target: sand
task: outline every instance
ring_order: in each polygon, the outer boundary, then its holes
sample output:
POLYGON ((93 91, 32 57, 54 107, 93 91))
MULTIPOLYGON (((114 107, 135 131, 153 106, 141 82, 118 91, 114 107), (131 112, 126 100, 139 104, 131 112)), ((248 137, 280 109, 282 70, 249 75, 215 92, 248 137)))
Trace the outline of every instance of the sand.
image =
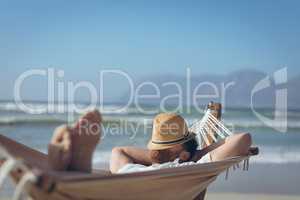
POLYGON ((208 191, 214 193, 237 193, 260 194, 283 195, 293 195, 298 196, 298 199, 300 199, 300 172, 299 174, 300 167, 300 163, 290 163, 286 164, 254 164, 250 165, 249 171, 236 170, 232 171, 231 169, 228 180, 225 180, 225 175, 221 174, 216 181, 209 186, 208 191))
POLYGON ((281 195, 263 194, 248 194, 230 193, 208 193, 206 197, 206 200, 233 200, 237 199, 248 200, 299 200, 300 198, 299 196, 289 195, 281 195))

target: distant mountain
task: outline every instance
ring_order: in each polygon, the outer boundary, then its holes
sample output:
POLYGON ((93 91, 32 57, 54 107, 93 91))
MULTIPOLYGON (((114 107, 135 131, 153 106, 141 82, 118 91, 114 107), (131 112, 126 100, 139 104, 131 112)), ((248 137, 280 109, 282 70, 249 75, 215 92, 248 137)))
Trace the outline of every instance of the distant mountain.
MULTIPOLYGON (((189 105, 195 95, 211 95, 216 94, 216 96, 203 96, 197 99, 196 103, 200 105, 205 105, 211 100, 224 103, 228 107, 250 107, 251 99, 251 92, 255 86, 261 80, 268 76, 267 74, 259 71, 249 70, 240 70, 226 75, 214 75, 210 74, 198 75, 192 75, 190 79, 190 89, 187 89, 188 83, 186 77, 182 76, 163 75, 155 76, 149 76, 141 78, 136 84, 136 86, 147 81, 147 82, 151 82, 158 86, 160 93, 160 98, 142 99, 138 100, 142 104, 152 104, 154 105, 160 103, 165 98, 171 95, 175 95, 179 93, 177 86, 182 87, 182 101, 184 105, 189 105)), ((253 105, 256 107, 274 107, 275 103, 276 90, 287 88, 288 94, 287 99, 289 108, 300 108, 300 94, 299 90, 300 86, 300 75, 288 80, 288 82, 281 85, 275 85, 272 75, 270 76, 271 84, 270 86, 253 94, 253 105)), ((139 94, 156 94, 155 90, 153 86, 148 85, 141 87, 139 94)), ((168 98, 164 103, 172 105, 178 105, 178 98, 174 97, 175 98, 168 98)), ((130 91, 121 96, 121 99, 128 99, 130 91)))

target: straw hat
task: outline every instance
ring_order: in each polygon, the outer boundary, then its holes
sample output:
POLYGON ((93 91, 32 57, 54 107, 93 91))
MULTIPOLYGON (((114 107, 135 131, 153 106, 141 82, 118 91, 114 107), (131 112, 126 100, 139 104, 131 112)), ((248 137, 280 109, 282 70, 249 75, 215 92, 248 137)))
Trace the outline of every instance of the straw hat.
POLYGON ((181 144, 184 143, 192 138, 193 138, 193 134, 188 132, 188 128, 186 123, 184 119, 179 115, 172 113, 162 113, 157 115, 154 119, 153 124, 152 137, 148 144, 148 149, 153 150, 160 150, 170 148, 177 144, 181 144))

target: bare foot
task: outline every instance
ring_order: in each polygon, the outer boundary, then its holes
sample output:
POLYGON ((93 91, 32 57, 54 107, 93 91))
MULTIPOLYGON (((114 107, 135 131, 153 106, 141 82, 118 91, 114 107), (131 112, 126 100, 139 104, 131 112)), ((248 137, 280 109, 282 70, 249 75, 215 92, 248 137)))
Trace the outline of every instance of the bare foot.
POLYGON ((97 145, 100 140, 101 132, 101 126, 102 118, 100 113, 96 110, 84 114, 84 116, 80 118, 78 122, 71 128, 71 139, 72 143, 71 147, 72 151, 71 161, 68 169, 71 170, 87 172, 91 172, 92 166, 92 156, 95 149, 97 145))
POLYGON ((49 159, 49 163, 52 169, 57 170, 70 170, 86 172, 91 172, 92 162, 92 155, 100 139, 101 133, 101 124, 102 120, 101 115, 97 110, 95 110, 85 114, 85 115, 81 117, 75 125, 71 127, 63 126, 56 129, 53 136, 48 148, 49 159))
POLYGON ((65 125, 59 127, 55 130, 50 143, 48 146, 48 154, 49 164, 51 169, 60 171, 63 170, 67 170, 71 161, 71 144, 72 146, 71 137, 71 129, 65 125))

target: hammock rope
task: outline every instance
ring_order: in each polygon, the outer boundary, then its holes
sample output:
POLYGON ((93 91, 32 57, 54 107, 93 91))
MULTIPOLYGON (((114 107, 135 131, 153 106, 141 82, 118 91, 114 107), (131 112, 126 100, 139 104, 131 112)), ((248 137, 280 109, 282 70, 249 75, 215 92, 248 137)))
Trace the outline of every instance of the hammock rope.
POLYGON ((22 197, 22 193, 25 196, 29 195, 24 192, 26 191, 25 188, 31 183, 35 183, 37 180, 36 176, 30 171, 27 171, 29 172, 25 172, 27 173, 23 175, 21 179, 18 183, 15 189, 14 194, 12 200, 20 200, 22 197))
POLYGON ((24 194, 28 196, 28 194, 24 193, 25 189, 26 188, 28 184, 37 182, 37 178, 36 177, 24 164, 21 160, 17 160, 8 153, 4 148, 0 146, 0 159, 5 159, 5 161, 1 167, 0 168, 0 188, 1 190, 3 186, 6 179, 14 169, 20 169, 26 172, 21 178, 15 188, 12 200, 18 200, 22 198, 22 194, 24 194))
MULTIPOLYGON (((198 120, 193 123, 189 129, 189 131, 194 132, 192 133, 196 134, 196 138, 199 144, 203 144, 204 141, 205 145, 209 145, 211 144, 208 138, 209 135, 212 138, 213 142, 218 142, 217 136, 218 138, 224 139, 229 136, 233 135, 233 132, 228 129, 224 124, 224 122, 218 119, 212 114, 212 110, 208 109, 207 109, 204 115, 201 120, 198 120)), ((248 171, 249 167, 249 158, 248 158, 243 161, 243 166, 242 170, 244 171, 248 171)), ((225 176, 225 180, 227 180, 229 176, 229 174, 230 168, 227 168, 226 171, 225 176)), ((240 168, 239 163, 236 163, 238 164, 232 166, 233 170, 237 169, 235 168, 240 168)), ((199 145, 199 149, 203 148, 199 145)))
POLYGON ((218 141, 217 136, 218 137, 222 139, 223 139, 233 134, 224 124, 223 122, 219 120, 212 114, 210 109, 208 109, 205 113, 201 120, 198 120, 193 123, 189 129, 189 131, 194 133, 200 145, 202 141, 204 141, 206 145, 210 145, 210 143, 208 137, 209 136, 213 139, 214 143, 218 141))

